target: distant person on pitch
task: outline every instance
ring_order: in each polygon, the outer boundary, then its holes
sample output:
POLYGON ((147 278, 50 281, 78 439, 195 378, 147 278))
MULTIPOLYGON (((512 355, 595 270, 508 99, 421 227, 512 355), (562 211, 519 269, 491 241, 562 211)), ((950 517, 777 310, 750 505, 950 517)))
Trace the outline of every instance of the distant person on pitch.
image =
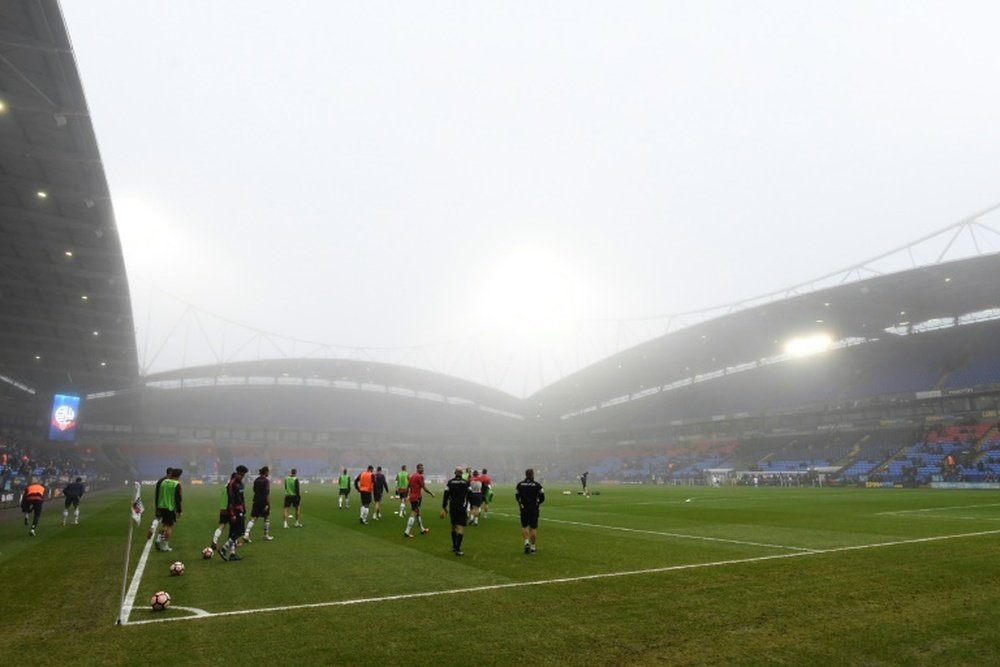
POLYGON ((483 486, 483 501, 481 515, 482 519, 488 517, 489 504, 493 499, 492 481, 487 469, 484 467, 480 475, 483 486))
POLYGON ((368 521, 374 486, 374 470, 371 464, 354 479, 354 487, 359 492, 361 505, 359 519, 361 525, 367 525, 368 521))
POLYGON ((409 474, 404 463, 400 471, 396 476, 397 482, 397 495, 400 500, 400 505, 398 515, 403 519, 406 515, 406 506, 409 490, 409 474))
POLYGON ((343 467, 338 479, 339 486, 338 509, 345 509, 349 508, 349 497, 351 486, 351 480, 346 467, 343 467))
POLYGON ((220 557, 225 561, 238 561, 243 559, 237 552, 237 540, 245 534, 245 504, 243 478, 249 469, 240 464, 236 469, 234 475, 227 486, 227 501, 230 520, 230 528, 227 541, 219 550, 220 557))
POLYGON ((520 508, 520 517, 524 542, 524 553, 534 555, 536 551, 537 532, 540 506, 545 500, 544 491, 541 484, 534 480, 534 470, 530 468, 525 471, 525 479, 518 483, 515 490, 515 499, 518 503, 520 508))
POLYGON ((283 527, 288 528, 288 521, 289 507, 294 507, 295 527, 302 527, 300 519, 300 505, 301 501, 300 486, 297 476, 297 470, 293 467, 284 481, 283 527))
MULTIPOLYGON (((211 547, 214 551, 218 551, 219 547, 218 543, 224 530, 230 523, 228 495, 228 483, 222 486, 219 502, 218 525, 213 534, 211 542, 211 547)), ((230 481, 237 475, 234 471, 230 477, 230 481)))
POLYGON ((588 490, 588 485, 587 481, 589 473, 589 471, 586 471, 580 475, 580 479, 582 486, 582 493, 585 497, 589 495, 588 490))
POLYGON ((165 471, 165 475, 158 480, 155 485, 153 498, 154 502, 154 515, 147 533, 147 540, 151 539, 158 530, 160 522, 160 510, 158 506, 158 499, 163 481, 169 478, 173 469, 172 467, 167 467, 165 471))
POLYGON ((423 525, 420 509, 422 502, 422 493, 425 492, 431 497, 435 496, 430 490, 426 488, 423 475, 424 467, 422 463, 418 463, 415 474, 409 476, 409 492, 408 499, 411 509, 411 513, 404 531, 404 537, 411 538, 413 537, 411 530, 415 522, 419 525, 421 534, 425 534, 431 531, 423 525))
POLYGON ((168 478, 162 480, 159 486, 159 492, 156 499, 157 511, 160 518, 160 528, 155 537, 155 545, 158 551, 167 552, 172 551, 170 544, 174 526, 182 513, 182 489, 180 479, 183 469, 171 468, 168 478))
POLYGON ((465 555, 461 548, 464 537, 464 529, 468 521, 468 514, 467 507, 470 484, 464 477, 462 469, 457 466, 454 478, 449 480, 443 493, 441 518, 445 517, 447 511, 450 515, 450 520, 452 527, 451 535, 453 546, 453 553, 457 556, 465 555))
POLYGON ((469 523, 474 526, 478 526, 483 500, 483 483, 482 478, 478 470, 474 470, 472 476, 467 480, 468 486, 468 503, 470 507, 471 517, 469 523))
POLYGON ((383 494, 389 491, 387 480, 381 466, 377 466, 373 478, 374 487, 373 491, 374 505, 374 520, 381 520, 381 506, 383 494))
POLYGON ((250 521, 248 522, 244 536, 244 542, 251 543, 251 532, 257 518, 263 520, 263 539, 267 541, 274 540, 269 531, 270 525, 269 515, 270 511, 269 497, 270 493, 269 466, 263 466, 259 471, 259 476, 254 480, 253 489, 254 494, 250 521))
POLYGON ((81 498, 85 491, 85 487, 81 477, 76 477, 75 481, 70 483, 64 488, 63 493, 65 500, 62 518, 62 525, 66 526, 70 508, 72 507, 74 511, 73 525, 79 524, 79 519, 80 513, 79 506, 81 498))
POLYGON ((23 491, 20 507, 24 517, 24 525, 29 526, 29 516, 32 516, 29 534, 35 537, 37 526, 39 521, 46 490, 44 486, 35 478, 23 491))

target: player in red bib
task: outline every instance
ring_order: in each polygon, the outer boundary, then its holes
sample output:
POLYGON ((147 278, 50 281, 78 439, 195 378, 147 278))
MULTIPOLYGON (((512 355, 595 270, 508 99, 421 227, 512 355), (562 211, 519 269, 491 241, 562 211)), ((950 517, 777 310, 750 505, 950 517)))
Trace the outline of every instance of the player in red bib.
POLYGON ((481 509, 481 517, 484 518, 488 515, 489 505, 493 498, 492 481, 486 468, 483 468, 480 477, 482 484, 483 501, 481 509))
POLYGON ((426 488, 423 475, 424 467, 422 463, 417 464, 416 472, 409 477, 409 491, 408 498, 411 509, 410 517, 408 518, 404 536, 408 538, 413 538, 411 530, 415 522, 419 525, 420 531, 423 534, 429 533, 429 529, 425 528, 423 524, 420 512, 420 508, 422 500, 422 493, 425 492, 431 497, 435 496, 430 490, 426 488))

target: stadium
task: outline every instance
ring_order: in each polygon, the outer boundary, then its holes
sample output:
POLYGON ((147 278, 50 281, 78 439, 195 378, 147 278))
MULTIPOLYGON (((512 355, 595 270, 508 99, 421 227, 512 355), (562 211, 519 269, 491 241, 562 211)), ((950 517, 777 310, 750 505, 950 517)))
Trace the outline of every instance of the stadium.
MULTIPOLYGON (((8 584, 0 615, 13 636, 2 653, 33 663, 137 664, 156 656, 170 664, 208 664, 235 652, 254 661, 347 664, 405 656, 416 664, 592 661, 609 664, 992 664, 1000 654, 995 637, 998 506, 991 491, 1000 490, 1000 304, 996 291, 1000 253, 981 253, 883 273, 861 264, 815 288, 806 285, 733 307, 639 343, 521 397, 462 378, 406 365, 347 358, 255 358, 141 373, 129 283, 105 174, 62 12, 55 0, 0 3, 4 38, 0 79, 0 321, 0 560, 8 584), (379 524, 358 525, 354 495, 348 512, 337 512, 335 484, 342 467, 353 477, 371 463, 394 471, 421 462, 427 467, 428 489, 441 490, 457 465, 490 469, 497 499, 484 525, 469 529, 465 559, 449 555, 435 497, 427 500, 429 534, 401 541, 402 520, 390 512, 379 524), (218 494, 238 464, 255 471, 268 465, 276 482, 296 467, 304 487, 302 531, 275 529, 275 542, 246 544, 243 564, 199 559, 214 526, 218 494), (155 505, 151 485, 171 466, 184 469, 185 521, 179 521, 173 557, 152 552, 143 536, 155 505), (523 558, 513 488, 530 466, 545 485, 539 555, 523 558), (16 507, 33 480, 47 488, 38 538, 29 539, 16 507), (63 488, 78 476, 87 484, 80 526, 58 526, 63 488), (77 400, 67 424, 55 416, 54 396, 77 400), (134 487, 146 506, 138 529, 130 521, 134 487), (145 600, 169 590, 173 606, 155 611, 145 600), (167 572, 175 559, 185 559, 184 575, 167 572)), ((943 230, 940 239, 996 239, 988 220, 994 206, 943 230)))

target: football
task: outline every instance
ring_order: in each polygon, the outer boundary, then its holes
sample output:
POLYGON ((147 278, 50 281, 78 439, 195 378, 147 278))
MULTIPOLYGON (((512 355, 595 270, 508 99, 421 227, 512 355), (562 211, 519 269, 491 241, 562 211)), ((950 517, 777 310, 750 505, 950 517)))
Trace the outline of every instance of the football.
POLYGON ((154 594, 151 599, 151 606, 154 611, 161 611, 169 607, 171 600, 170 594, 164 591, 161 591, 154 594))
POLYGON ((205 547, 202 551, 202 555, 203 559, 211 559, 214 554, 214 550, 210 547, 205 547))
POLYGON ((171 564, 169 570, 171 575, 180 575, 185 571, 185 566, 181 561, 176 561, 171 564))

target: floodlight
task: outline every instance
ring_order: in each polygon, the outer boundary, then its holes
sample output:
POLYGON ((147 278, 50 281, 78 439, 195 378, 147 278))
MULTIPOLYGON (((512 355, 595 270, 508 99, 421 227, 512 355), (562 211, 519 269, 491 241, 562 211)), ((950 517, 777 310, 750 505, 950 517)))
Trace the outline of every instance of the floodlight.
POLYGON ((813 334, 815 335, 804 336, 791 339, 785 344, 785 352, 791 356, 796 357, 802 357, 827 351, 833 343, 832 337, 827 334, 813 334))

